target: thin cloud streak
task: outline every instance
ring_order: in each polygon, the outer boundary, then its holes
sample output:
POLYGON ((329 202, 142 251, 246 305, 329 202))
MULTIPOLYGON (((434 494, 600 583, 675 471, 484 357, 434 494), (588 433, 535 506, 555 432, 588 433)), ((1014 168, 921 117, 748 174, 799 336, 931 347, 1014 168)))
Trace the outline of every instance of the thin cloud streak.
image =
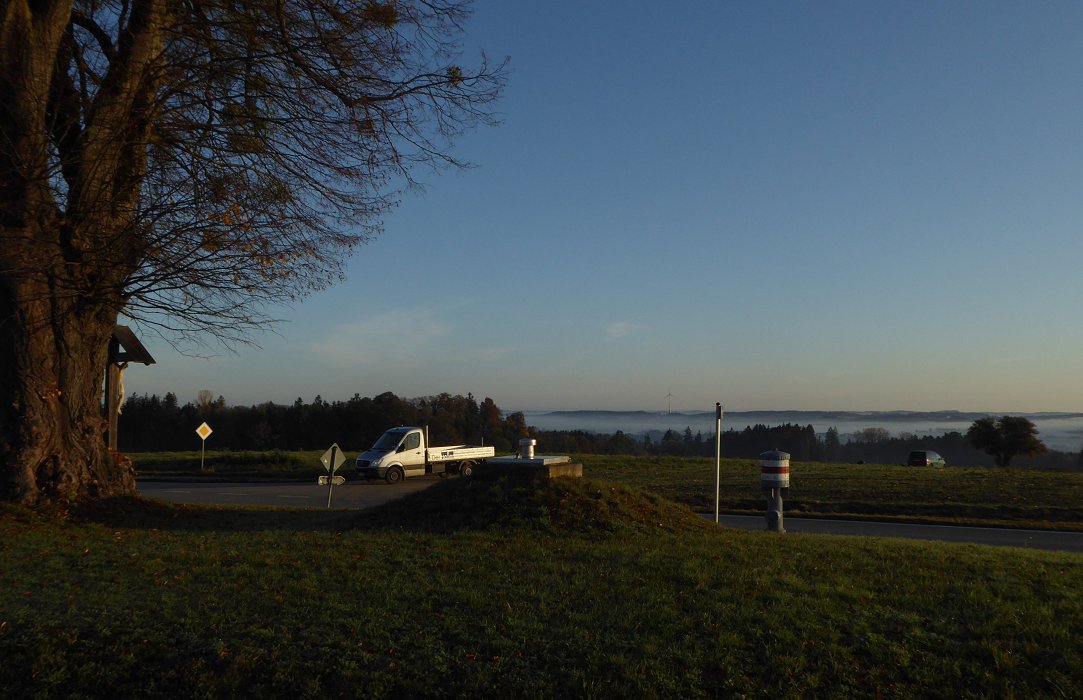
POLYGON ((641 330, 643 326, 627 321, 609 323, 605 331, 606 337, 610 340, 614 340, 626 337, 641 330))
POLYGON ((307 351, 328 365, 344 368, 367 366, 392 359, 419 358, 429 353, 433 341, 451 334, 454 328, 446 322, 436 320, 433 309, 394 309, 369 318, 335 326, 318 342, 312 342, 307 345, 307 351))

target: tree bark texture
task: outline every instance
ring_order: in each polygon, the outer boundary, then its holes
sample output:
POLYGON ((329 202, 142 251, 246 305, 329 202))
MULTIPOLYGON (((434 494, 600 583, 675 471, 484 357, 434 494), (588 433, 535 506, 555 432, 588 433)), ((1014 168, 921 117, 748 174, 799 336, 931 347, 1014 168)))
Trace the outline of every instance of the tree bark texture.
POLYGON ((115 324, 115 313, 76 308, 63 309, 43 298, 36 286, 51 283, 47 275, 19 290, 4 289, 0 301, 0 311, 7 320, 0 327, 0 346, 10 354, 0 370, 0 395, 4 396, 0 450, 4 454, 3 480, 0 484, 0 497, 29 504, 45 501, 75 501, 135 493, 134 474, 126 461, 118 462, 108 451, 103 440, 105 425, 100 404, 102 379, 109 337, 115 324))
POLYGON ((89 499, 135 492, 134 476, 127 461, 114 459, 103 442, 102 385, 110 337, 124 303, 124 283, 139 261, 138 239, 132 229, 145 162, 145 106, 160 37, 163 3, 133 3, 129 31, 116 46, 117 61, 98 90, 93 111, 80 118, 68 106, 77 97, 66 71, 65 41, 72 19, 72 2, 0 1, 0 355, 0 456, 0 498, 26 503, 89 499))

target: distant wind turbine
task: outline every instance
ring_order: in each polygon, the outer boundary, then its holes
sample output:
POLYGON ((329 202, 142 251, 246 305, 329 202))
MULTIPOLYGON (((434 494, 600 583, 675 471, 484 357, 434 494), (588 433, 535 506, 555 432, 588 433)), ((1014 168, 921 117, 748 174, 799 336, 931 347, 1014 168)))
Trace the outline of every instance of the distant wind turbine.
POLYGON ((670 392, 672 391, 667 389, 667 393, 666 397, 668 401, 668 413, 672 415, 672 398, 675 396, 670 392))

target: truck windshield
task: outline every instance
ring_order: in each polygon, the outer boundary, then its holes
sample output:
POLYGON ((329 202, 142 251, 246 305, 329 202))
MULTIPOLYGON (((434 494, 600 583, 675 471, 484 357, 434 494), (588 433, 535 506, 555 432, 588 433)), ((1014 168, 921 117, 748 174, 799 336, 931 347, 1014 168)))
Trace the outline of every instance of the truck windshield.
POLYGON ((395 449, 404 435, 404 431, 387 431, 376 442, 371 449, 381 451, 390 451, 395 449))

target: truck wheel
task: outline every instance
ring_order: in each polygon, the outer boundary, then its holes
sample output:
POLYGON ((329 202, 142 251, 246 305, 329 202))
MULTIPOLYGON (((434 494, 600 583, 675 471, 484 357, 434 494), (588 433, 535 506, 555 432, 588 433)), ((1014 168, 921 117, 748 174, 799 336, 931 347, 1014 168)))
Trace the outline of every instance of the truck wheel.
POLYGON ((459 472, 460 476, 466 477, 470 477, 473 473, 474 463, 469 461, 465 461, 460 463, 459 468, 459 472))
POLYGON ((400 467, 392 467, 386 472, 385 479, 389 484, 394 484, 402 481, 404 474, 400 467))

